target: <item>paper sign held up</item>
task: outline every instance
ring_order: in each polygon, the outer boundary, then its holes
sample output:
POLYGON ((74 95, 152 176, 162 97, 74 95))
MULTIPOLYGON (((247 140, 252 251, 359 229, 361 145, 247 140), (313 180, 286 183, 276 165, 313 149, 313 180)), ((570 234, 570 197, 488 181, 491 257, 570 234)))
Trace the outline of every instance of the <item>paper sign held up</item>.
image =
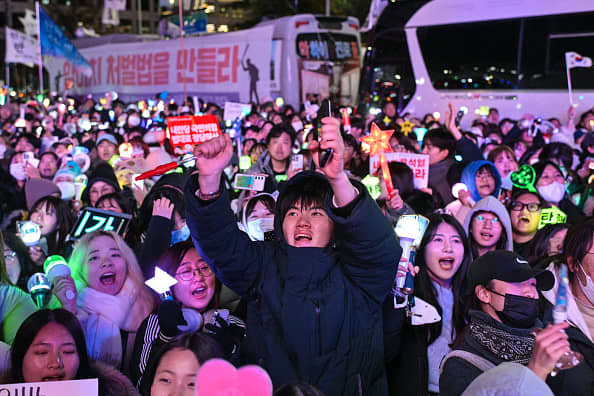
POLYGON ((195 116, 189 115, 187 116, 169 117, 166 119, 168 130, 167 134, 170 141, 173 146, 197 145, 220 135, 221 134, 217 120, 214 115, 195 116))
POLYGON ((13 396, 27 396, 31 395, 36 396, 52 396, 75 395, 98 396, 98 379, 87 379, 85 380, 59 381, 54 381, 31 383, 7 384, 0 385, 0 395, 13 396))
MULTIPOLYGON (((419 189, 428 187, 429 163, 429 156, 425 154, 421 154, 398 152, 389 152, 385 154, 387 162, 401 162, 407 165, 413 171, 414 183, 415 188, 419 189)), ((376 155, 370 158, 370 174, 374 176, 379 168, 380 164, 379 156, 376 155)))
POLYGON ((251 111, 251 105, 247 104, 231 102, 225 102, 224 111, 224 120, 229 121, 234 121, 239 118, 240 119, 248 115, 251 111))

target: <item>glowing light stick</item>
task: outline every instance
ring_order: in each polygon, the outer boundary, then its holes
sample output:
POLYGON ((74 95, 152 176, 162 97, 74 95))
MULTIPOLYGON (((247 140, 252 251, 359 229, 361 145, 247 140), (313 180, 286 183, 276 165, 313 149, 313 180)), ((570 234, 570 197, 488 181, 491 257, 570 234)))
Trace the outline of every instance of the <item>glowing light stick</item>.
POLYGON ((511 173, 510 178, 513 185, 517 187, 522 189, 526 189, 531 192, 536 193, 538 192, 534 185, 536 178, 535 171, 533 167, 527 164, 523 164, 517 171, 511 173))
POLYGON ((155 276, 145 281, 146 285, 161 295, 161 300, 171 300, 173 299, 170 292, 170 288, 177 283, 177 280, 169 275, 169 274, 158 267, 155 267, 155 276))
MULTIPOLYGON (((45 274, 51 283, 54 284, 55 277, 65 277, 71 275, 71 271, 67 264, 66 260, 60 255, 53 255, 48 257, 45 261, 43 266, 45 274)), ((71 300, 75 298, 75 293, 71 290, 66 290, 66 299, 71 300)))
POLYGON ((192 157, 183 158, 177 161, 175 161, 161 165, 153 169, 143 173, 137 176, 135 180, 142 180, 156 176, 158 176, 175 169, 182 164, 187 162, 196 160, 196 156, 190 156, 192 157))
POLYGON ((390 138, 394 132, 394 130, 381 130, 375 123, 371 123, 371 134, 361 138, 362 141, 369 146, 370 155, 372 158, 375 154, 379 154, 380 165, 386 186, 389 196, 393 197, 394 189, 390 171, 389 170, 387 160, 385 156, 385 152, 393 152, 389 143, 390 138))
POLYGON ((134 148, 131 143, 127 142, 123 143, 119 146, 119 151, 120 157, 128 159, 132 158, 133 154, 134 148))
POLYGON ((403 134, 408 137, 408 134, 412 132, 412 128, 414 127, 414 124, 411 122, 407 120, 401 124, 400 127, 402 129, 400 129, 403 134))
POLYGON ((17 225, 19 232, 20 237, 24 244, 30 247, 37 245, 41 237, 41 233, 39 225, 31 221, 26 221, 22 222, 17 222, 17 225))

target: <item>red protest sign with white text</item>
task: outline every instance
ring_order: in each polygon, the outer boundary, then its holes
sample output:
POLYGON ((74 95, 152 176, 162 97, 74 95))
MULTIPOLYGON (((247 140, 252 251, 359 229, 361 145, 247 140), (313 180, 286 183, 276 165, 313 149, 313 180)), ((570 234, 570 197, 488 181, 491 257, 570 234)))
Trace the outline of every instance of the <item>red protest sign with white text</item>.
POLYGON ((169 117, 166 119, 168 130, 168 136, 172 145, 175 146, 196 145, 202 143, 220 135, 221 133, 216 117, 213 115, 195 116, 190 115, 186 116, 169 117))

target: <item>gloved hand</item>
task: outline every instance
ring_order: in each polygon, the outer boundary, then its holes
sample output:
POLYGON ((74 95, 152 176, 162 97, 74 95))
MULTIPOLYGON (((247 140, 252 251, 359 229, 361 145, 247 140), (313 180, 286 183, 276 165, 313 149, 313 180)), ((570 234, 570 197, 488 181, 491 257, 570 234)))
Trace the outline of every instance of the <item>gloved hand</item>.
POLYGON ((220 345, 226 357, 228 357, 234 353, 239 346, 245 334, 245 329, 237 324, 231 324, 226 321, 221 316, 217 315, 215 317, 215 324, 209 323, 204 326, 206 330, 220 345))
POLYGON ((158 312, 158 322, 162 333, 167 337, 175 337, 178 333, 178 325, 187 325, 181 309, 181 304, 173 300, 166 300, 161 303, 158 312))

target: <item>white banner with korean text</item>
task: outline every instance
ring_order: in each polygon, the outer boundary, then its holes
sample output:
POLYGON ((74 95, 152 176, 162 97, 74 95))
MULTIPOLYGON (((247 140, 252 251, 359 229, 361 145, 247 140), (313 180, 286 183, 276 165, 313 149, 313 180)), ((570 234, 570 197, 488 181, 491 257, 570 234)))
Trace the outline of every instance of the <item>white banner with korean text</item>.
POLYGON ((87 77, 75 71, 69 62, 56 60, 48 65, 52 82, 57 75, 63 76, 59 87, 52 87, 56 90, 62 91, 65 83, 69 81, 73 83, 69 93, 76 95, 102 95, 108 91, 116 91, 123 100, 151 97, 160 92, 167 91, 171 96, 184 92, 184 81, 188 96, 195 95, 205 100, 223 104, 225 101, 247 103, 270 95, 270 58, 273 27, 269 26, 236 32, 185 38, 183 52, 179 40, 164 40, 147 42, 103 45, 79 50, 93 68, 93 77, 87 77))

